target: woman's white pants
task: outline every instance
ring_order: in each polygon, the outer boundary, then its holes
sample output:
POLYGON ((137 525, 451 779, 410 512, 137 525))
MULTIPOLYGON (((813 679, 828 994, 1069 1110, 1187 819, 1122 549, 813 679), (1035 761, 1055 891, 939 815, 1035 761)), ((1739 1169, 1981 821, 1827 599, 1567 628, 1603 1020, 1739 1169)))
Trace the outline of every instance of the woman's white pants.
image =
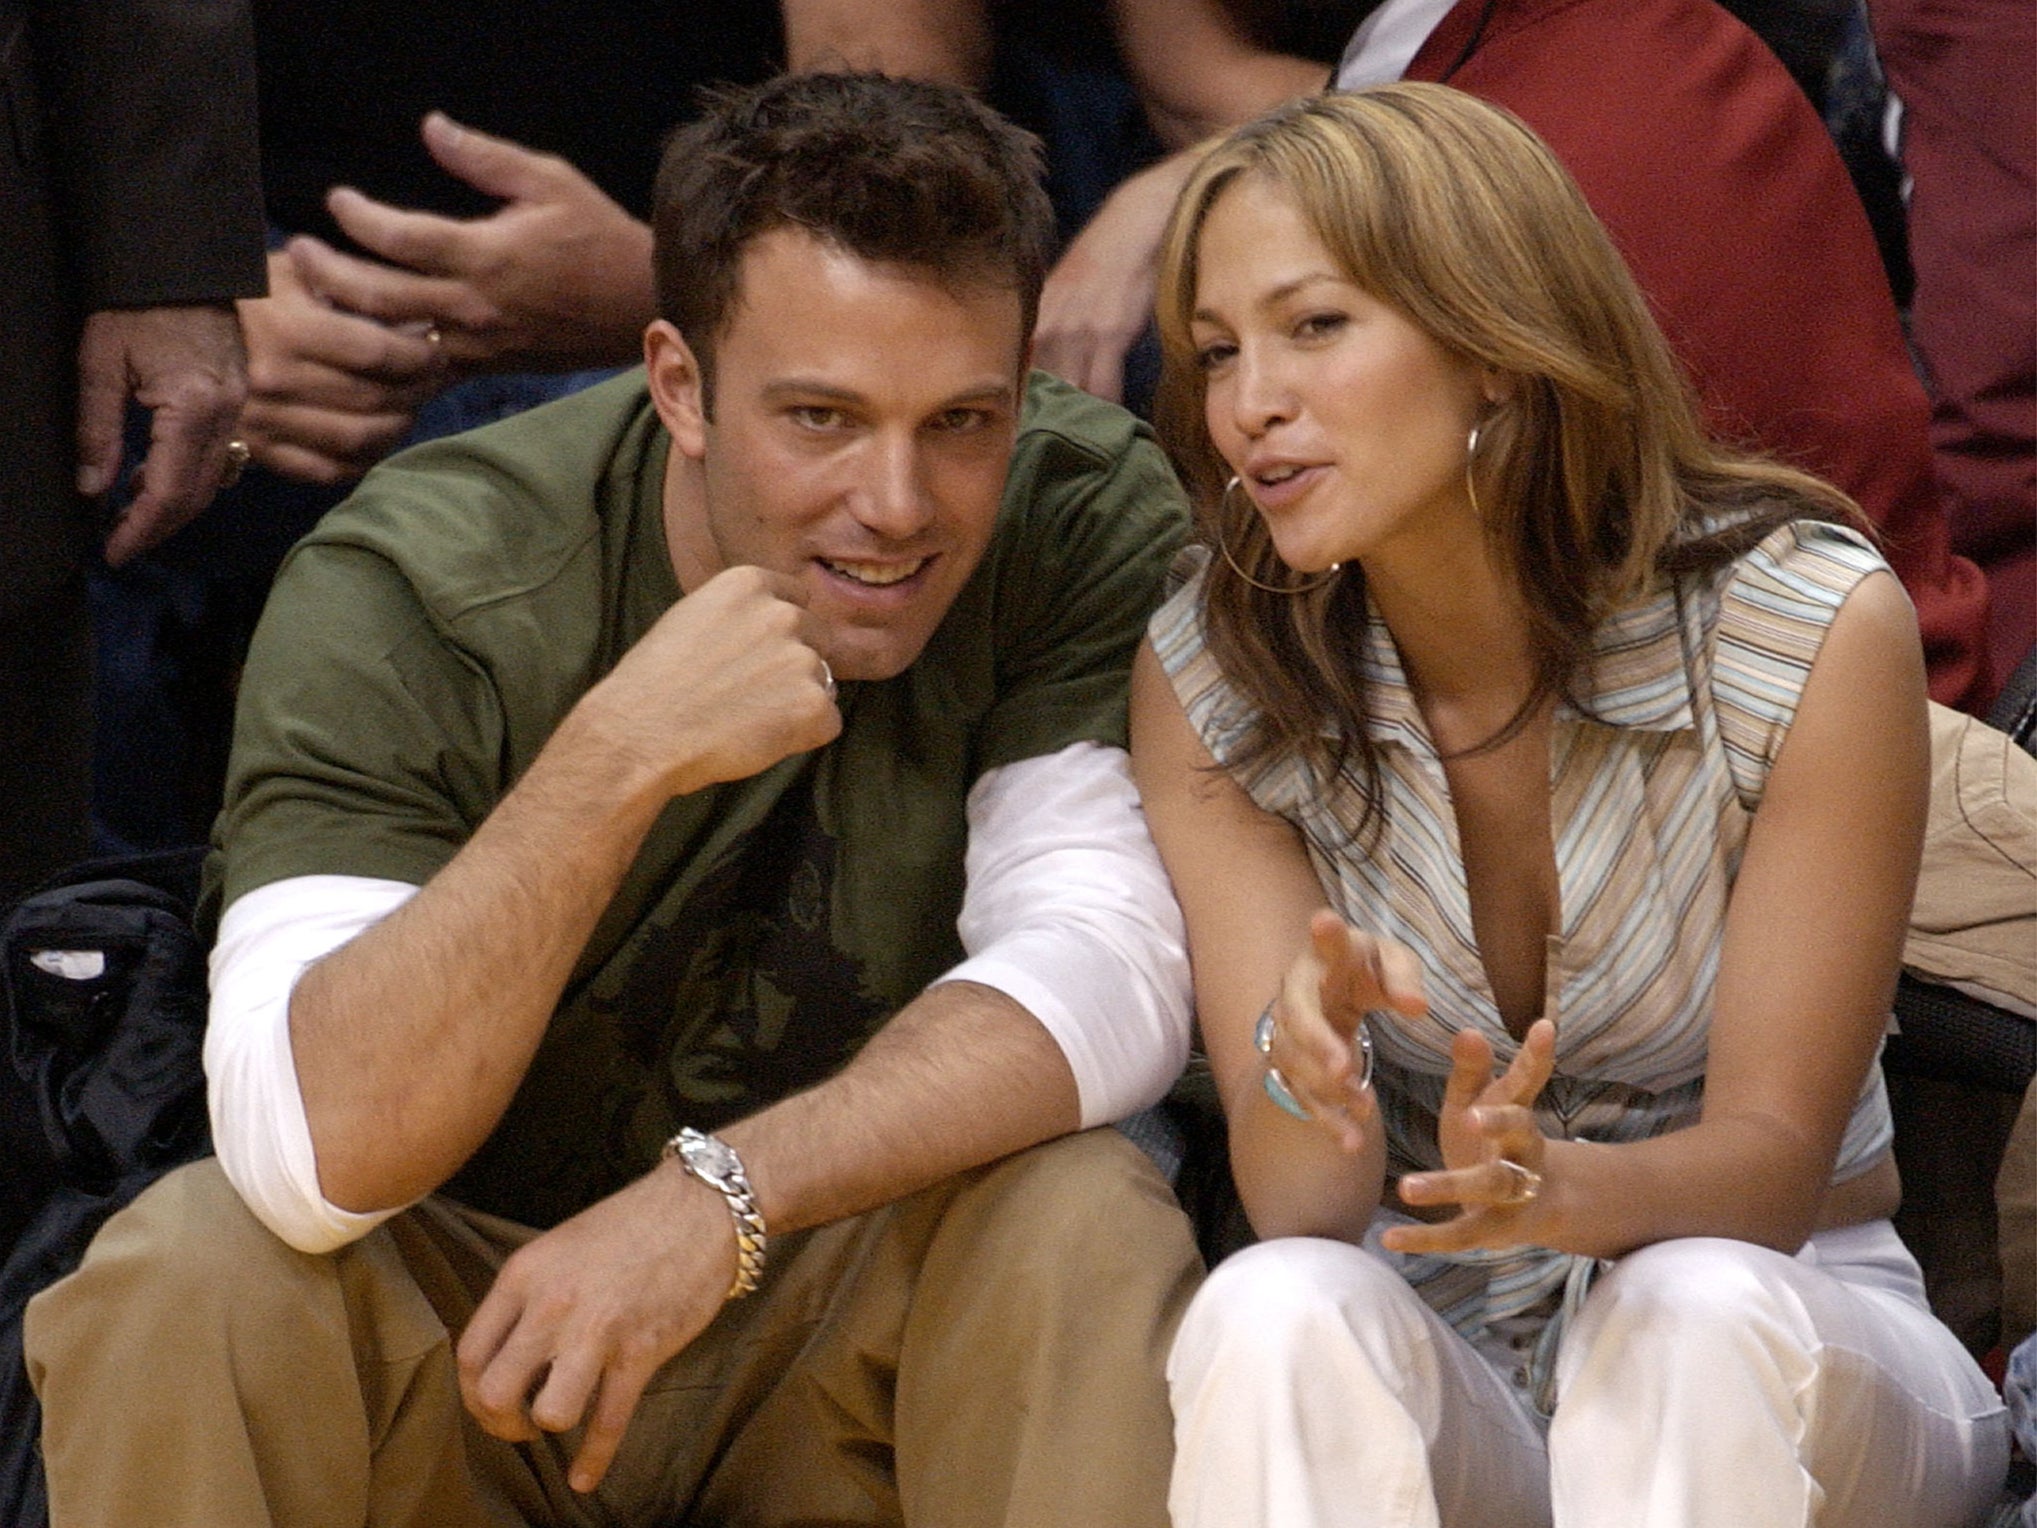
POLYGON ((1383 1258, 1341 1242, 1293 1238, 1258 1244, 1221 1264, 1189 1307, 1169 1362, 1178 1450, 1169 1503, 1177 1528, 1535 1528, 1959 1528, 1984 1514, 2007 1470, 2007 1420, 1998 1395, 1950 1333, 1929 1314, 1916 1265, 1885 1221, 1818 1234, 1794 1257, 1724 1238, 1669 1241, 1631 1253, 1598 1279, 1564 1339, 1557 1359, 1558 1404, 1546 1434, 1509 1385, 1502 1351, 1481 1353, 1433 1313, 1383 1258))

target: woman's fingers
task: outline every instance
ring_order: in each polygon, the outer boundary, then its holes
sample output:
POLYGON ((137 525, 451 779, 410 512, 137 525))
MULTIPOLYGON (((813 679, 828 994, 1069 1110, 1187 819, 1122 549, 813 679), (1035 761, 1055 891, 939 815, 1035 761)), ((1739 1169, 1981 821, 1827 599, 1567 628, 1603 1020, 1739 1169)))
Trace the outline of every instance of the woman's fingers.
POLYGON ((1539 1175, 1536 1170, 1509 1158, 1496 1158, 1468 1168, 1406 1175, 1400 1181, 1400 1197, 1408 1204, 1429 1206, 1457 1204, 1469 1211, 1517 1209, 1532 1200, 1539 1175))
POLYGON ((1493 1084, 1492 1070, 1494 1055, 1490 1042, 1476 1030, 1464 1029, 1454 1037, 1451 1051, 1452 1067, 1447 1080, 1441 1108, 1445 1117, 1469 1111, 1482 1099, 1493 1084))
POLYGON ((1555 1027, 1547 1018, 1536 1020, 1524 1037, 1520 1048, 1506 1070, 1488 1091, 1488 1102, 1531 1105, 1539 1096, 1554 1071, 1555 1027))
POLYGON ((1321 983, 1325 1008, 1349 1011, 1352 1024, 1366 1011, 1387 1008, 1415 1017, 1427 1009, 1420 961, 1405 945, 1352 927, 1327 908, 1314 913, 1310 925, 1311 947, 1322 968, 1321 983))
POLYGON ((1372 1103, 1369 1091, 1355 1089, 1351 1046, 1304 1003, 1292 1006, 1276 1002, 1272 1035, 1263 1060, 1312 1121, 1333 1135, 1346 1150, 1356 1151, 1362 1143, 1362 1125, 1370 1118, 1372 1103))

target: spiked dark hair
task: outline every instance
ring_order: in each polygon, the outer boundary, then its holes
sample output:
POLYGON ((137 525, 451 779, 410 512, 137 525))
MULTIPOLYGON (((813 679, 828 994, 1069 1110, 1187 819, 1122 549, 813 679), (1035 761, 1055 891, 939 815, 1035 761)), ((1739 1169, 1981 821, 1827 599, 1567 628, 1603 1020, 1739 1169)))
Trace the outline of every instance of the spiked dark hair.
POLYGON ((665 148, 654 196, 654 272, 659 312, 684 335, 711 390, 714 346, 739 301, 742 259, 751 240, 781 227, 795 227, 867 261, 921 268, 940 284, 960 287, 988 283, 1018 292, 1025 336, 1030 334, 1052 247, 1053 215, 1043 189, 1039 142, 960 88, 869 73, 788 74, 754 87, 710 89, 703 97, 703 115, 675 132, 665 148))

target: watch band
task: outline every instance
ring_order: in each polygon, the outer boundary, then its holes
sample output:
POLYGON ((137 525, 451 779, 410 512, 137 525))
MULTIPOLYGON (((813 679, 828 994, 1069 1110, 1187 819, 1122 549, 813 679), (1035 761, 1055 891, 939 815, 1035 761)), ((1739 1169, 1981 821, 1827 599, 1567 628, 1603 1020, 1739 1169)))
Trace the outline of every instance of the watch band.
POLYGON ((749 1294, 758 1287, 765 1265, 767 1238, 765 1222, 752 1187, 738 1155, 724 1140, 688 1126, 668 1141, 661 1152, 664 1159, 677 1161, 684 1170, 724 1196, 732 1215, 737 1245, 737 1269, 725 1299, 730 1300, 749 1294))

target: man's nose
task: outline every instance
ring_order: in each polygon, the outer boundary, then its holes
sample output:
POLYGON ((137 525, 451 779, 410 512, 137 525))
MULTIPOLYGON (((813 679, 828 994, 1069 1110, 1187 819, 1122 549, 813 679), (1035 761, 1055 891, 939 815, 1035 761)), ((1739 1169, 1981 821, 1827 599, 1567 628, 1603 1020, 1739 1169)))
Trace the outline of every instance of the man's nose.
POLYGON ((894 541, 905 541, 922 532, 933 520, 932 504, 924 485, 917 443, 910 441, 880 441, 875 441, 863 482, 859 486, 856 515, 859 522, 875 534, 894 541))

